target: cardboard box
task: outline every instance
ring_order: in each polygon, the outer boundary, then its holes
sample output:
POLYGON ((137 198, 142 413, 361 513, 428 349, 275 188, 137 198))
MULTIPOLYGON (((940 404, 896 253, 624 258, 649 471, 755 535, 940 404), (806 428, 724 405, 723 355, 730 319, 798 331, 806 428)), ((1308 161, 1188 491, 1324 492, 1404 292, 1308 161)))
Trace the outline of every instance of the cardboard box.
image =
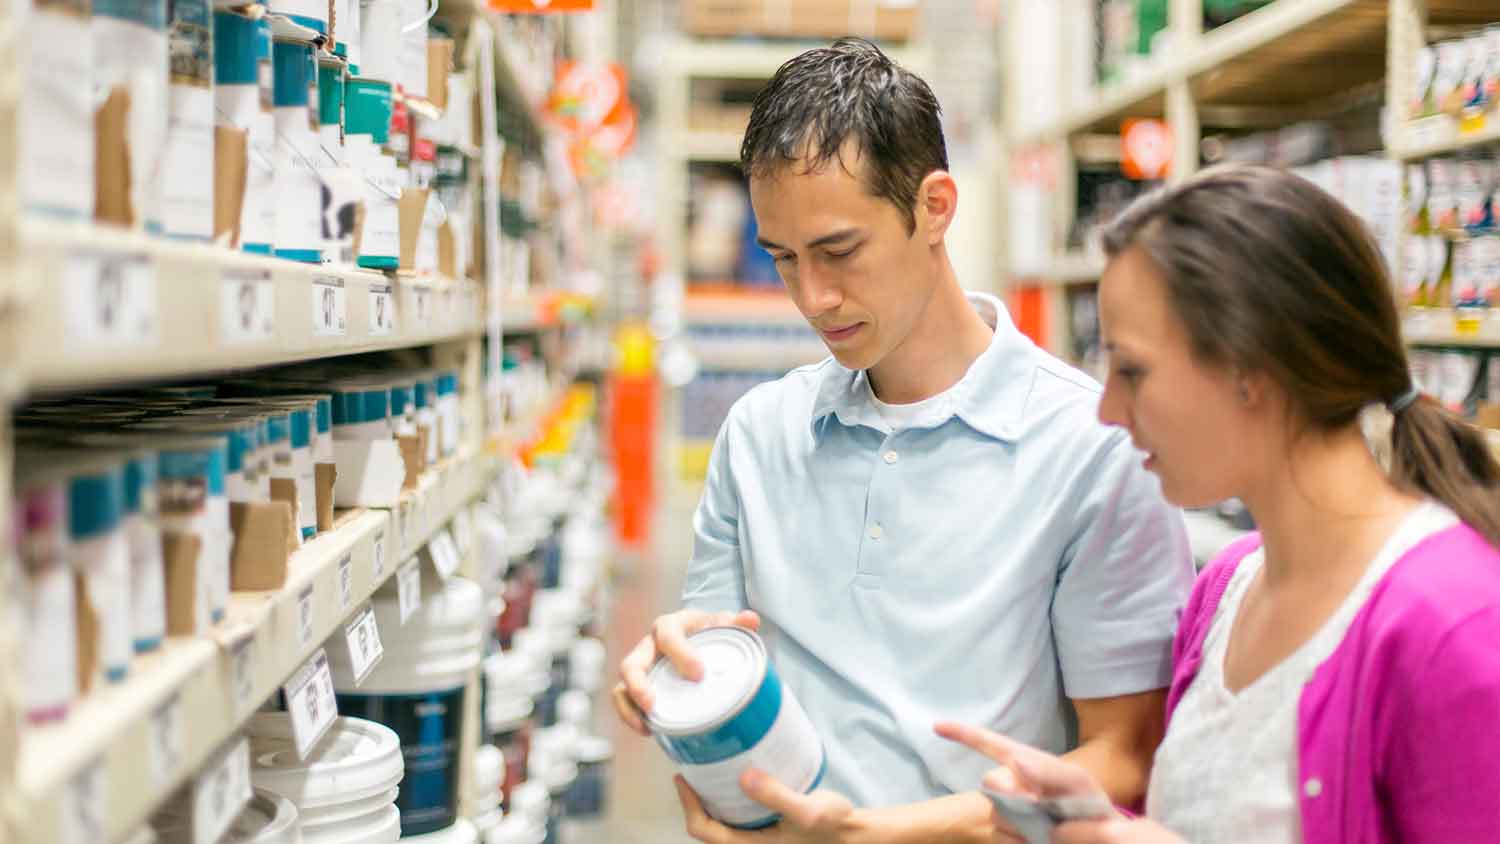
POLYGON ((101 622, 90 598, 86 574, 78 573, 75 577, 76 630, 77 634, 76 645, 79 694, 89 693, 95 686, 100 674, 99 662, 101 657, 99 643, 101 622))
POLYGON ((127 141, 127 130, 131 99, 128 89, 119 87, 112 90, 102 106, 95 113, 95 219, 100 222, 128 227, 134 224, 140 209, 132 208, 131 195, 130 151, 127 141))
POLYGON ((452 71, 455 43, 452 39, 430 37, 427 43, 427 55, 428 59, 427 70, 427 100, 442 111, 449 107, 447 92, 448 75, 452 71))
POLYGON ((337 467, 335 463, 317 463, 315 469, 317 528, 320 534, 333 529, 335 502, 335 491, 337 475, 337 467))
POLYGON ((914 35, 920 14, 920 6, 897 6, 875 0, 730 0, 685 0, 682 6, 682 28, 687 34, 703 36, 734 36, 747 35, 777 37, 831 39, 849 35, 865 36, 879 40, 900 42, 910 40, 914 35))
POLYGON ((201 635, 207 631, 209 611, 203 604, 206 599, 200 587, 198 564, 203 541, 194 534, 163 533, 163 553, 166 576, 167 633, 174 636, 188 636, 201 635))
POLYGON ((225 126, 215 126, 214 171, 214 211, 213 240, 231 248, 240 248, 240 228, 248 174, 248 131, 225 126))
POLYGON ((291 550, 295 548, 299 532, 292 505, 284 500, 264 503, 237 503, 231 505, 231 524, 234 535, 231 562, 231 591, 266 591, 283 588, 286 581, 291 550))
POLYGON ((418 269, 416 263, 419 241, 431 190, 427 188, 408 188, 404 189, 398 204, 400 235, 400 245, 399 268, 405 271, 414 271, 418 269))

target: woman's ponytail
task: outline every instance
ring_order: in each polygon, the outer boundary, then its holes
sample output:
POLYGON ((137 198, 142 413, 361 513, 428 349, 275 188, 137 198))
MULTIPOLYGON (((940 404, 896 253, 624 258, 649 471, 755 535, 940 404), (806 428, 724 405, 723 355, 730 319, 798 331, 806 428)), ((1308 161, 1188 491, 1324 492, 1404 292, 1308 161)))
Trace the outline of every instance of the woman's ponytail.
POLYGON ((1460 419, 1429 398, 1419 398, 1403 407, 1393 402, 1392 447, 1390 473, 1393 482, 1402 489, 1427 495, 1447 506, 1464 522, 1482 534, 1493 544, 1500 546, 1500 467, 1482 430, 1460 419))

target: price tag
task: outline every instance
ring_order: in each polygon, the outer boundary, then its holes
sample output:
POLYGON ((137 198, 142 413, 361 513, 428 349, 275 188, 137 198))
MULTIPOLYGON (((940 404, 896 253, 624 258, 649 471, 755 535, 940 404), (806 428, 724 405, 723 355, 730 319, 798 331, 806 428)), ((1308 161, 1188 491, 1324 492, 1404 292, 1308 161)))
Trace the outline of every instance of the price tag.
POLYGON ((347 611, 350 605, 352 596, 352 555, 345 555, 338 563, 338 575, 340 598, 340 611, 347 611))
POLYGON ((108 786, 107 771, 101 758, 90 762, 68 782, 63 811, 62 828, 64 844, 96 844, 107 839, 106 818, 108 803, 108 786))
POLYGON ((425 329, 429 327, 431 313, 430 290, 423 286, 413 288, 414 298, 414 314, 417 327, 425 329))
POLYGON ((1454 119, 1448 115, 1436 115, 1411 122, 1406 126, 1409 143, 1418 147, 1433 147, 1451 142, 1458 135, 1458 127, 1454 119))
POLYGON ((179 694, 174 693, 154 710, 149 717, 147 733, 149 766, 154 787, 159 791, 167 788, 173 775, 182 763, 184 750, 182 711, 179 694))
POLYGON ((158 340, 158 312, 155 271, 149 259, 143 255, 80 251, 67 256, 59 290, 65 315, 69 340, 79 348, 114 349, 154 345, 158 340))
POLYGON ((367 604, 358 614, 353 622, 346 626, 345 635, 356 686, 361 685, 384 655, 373 608, 367 604))
POLYGON ((344 279, 338 276, 319 276, 314 278, 312 285, 312 308, 314 336, 342 336, 346 333, 347 319, 347 303, 344 279))
POLYGON ((310 585, 300 595, 298 601, 298 639, 300 647, 307 647, 311 642, 313 631, 313 603, 314 589, 310 585))
POLYGON ((457 572, 462 562, 462 557, 448 529, 444 528, 437 531, 429 542, 428 549, 439 575, 445 580, 457 572))
POLYGON ((337 706, 330 670, 325 651, 321 647, 293 676, 284 688, 288 711, 291 719, 294 739, 299 760, 305 759, 308 752, 326 732, 337 716, 337 706))
POLYGON ((383 579, 385 568, 385 539, 384 532, 377 532, 374 537, 373 560, 373 577, 376 584, 380 583, 383 579))
POLYGON ((401 623, 404 625, 421 604, 421 577, 419 564, 416 559, 411 559, 398 570, 398 599, 401 623))
POLYGON ((242 713, 248 710, 253 703, 254 685, 254 657, 255 641, 252 635, 232 648, 230 653, 231 659, 232 690, 235 712, 242 713))
POLYGON ((215 844, 228 830, 252 796, 249 744, 248 739, 240 738, 223 754, 209 765, 192 784, 193 844, 215 844))
POLYGON ((452 286, 448 286, 443 291, 442 295, 443 297, 445 318, 451 322, 457 316, 457 303, 458 299, 452 286))
POLYGON ((224 270, 221 282, 221 339, 227 345, 234 345, 267 341, 274 338, 275 301, 274 286, 268 271, 224 270))
POLYGON ((369 287, 369 335, 374 336, 390 335, 393 331, 395 318, 391 283, 371 283, 369 287))

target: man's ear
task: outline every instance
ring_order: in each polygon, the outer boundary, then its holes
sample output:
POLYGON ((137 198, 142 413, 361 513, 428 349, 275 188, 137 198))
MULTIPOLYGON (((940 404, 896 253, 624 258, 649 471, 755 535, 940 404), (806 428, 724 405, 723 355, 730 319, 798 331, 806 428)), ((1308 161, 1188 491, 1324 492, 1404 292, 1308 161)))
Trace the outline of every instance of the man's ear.
POLYGON ((941 243, 954 218, 957 205, 957 185, 951 174, 943 170, 935 170, 924 178, 918 188, 915 211, 918 222, 917 230, 925 235, 929 246, 935 246, 941 243))

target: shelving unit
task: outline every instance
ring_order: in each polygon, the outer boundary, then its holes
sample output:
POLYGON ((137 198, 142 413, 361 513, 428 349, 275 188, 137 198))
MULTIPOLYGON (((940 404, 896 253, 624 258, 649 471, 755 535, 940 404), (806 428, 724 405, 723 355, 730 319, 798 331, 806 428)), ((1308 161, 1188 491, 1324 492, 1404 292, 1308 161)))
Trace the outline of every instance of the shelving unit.
MULTIPOLYGON (((177 242, 94 225, 20 218, 15 205, 16 61, 0 61, 0 161, 0 365, 0 536, 10 536, 12 446, 10 407, 28 396, 130 384, 215 377, 265 367, 376 351, 422 349, 434 365, 459 371, 464 440, 457 455, 429 468, 394 507, 340 510, 333 526, 292 553, 286 585, 274 591, 232 593, 226 619, 205 636, 168 638, 159 651, 134 658, 126 681, 96 688, 77 700, 66 719, 48 725, 21 725, 13 621, 0 612, 0 843, 116 842, 136 830, 321 647, 343 647, 341 632, 353 614, 439 531, 470 522, 454 519, 488 491, 508 453, 492 445, 529 439, 549 408, 537 407, 501 431, 484 431, 480 361, 484 337, 498 347, 505 331, 538 331, 558 324, 552 289, 516 293, 500 254, 509 244, 494 242, 480 281, 369 271, 343 266, 301 264, 212 245, 177 242)), ((547 132, 532 93, 523 89, 504 40, 496 38, 481 4, 443 3, 444 16, 475 36, 464 59, 481 100, 498 101, 533 156, 539 159, 547 132)), ((482 148, 464 144, 484 182, 483 215, 496 232, 501 155, 495 109, 487 109, 482 148)), ((474 741, 465 740, 459 772, 467 780, 474 741)), ((478 736, 475 703, 465 722, 466 739, 478 736)), ((0 44, 12 45, 16 31, 0 20, 0 44)), ((0 582, 12 574, 10 559, 0 559, 0 582)), ((565 383, 547 401, 557 403, 565 383)))

